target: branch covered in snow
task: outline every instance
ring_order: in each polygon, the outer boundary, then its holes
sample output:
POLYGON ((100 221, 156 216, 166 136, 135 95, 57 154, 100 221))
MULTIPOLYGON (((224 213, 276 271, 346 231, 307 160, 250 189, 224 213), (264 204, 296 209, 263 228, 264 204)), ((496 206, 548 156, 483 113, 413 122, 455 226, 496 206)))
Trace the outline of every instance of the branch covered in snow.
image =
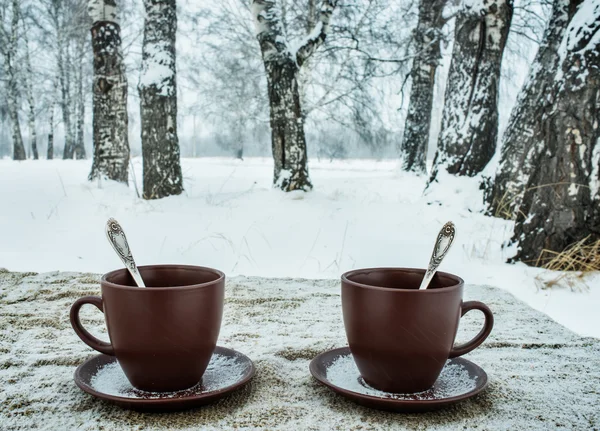
POLYGON ((323 0, 318 20, 314 27, 306 37, 299 45, 296 51, 296 59, 299 66, 301 66, 314 52, 320 45, 322 45, 329 31, 329 24, 331 16, 337 4, 337 0, 323 0))

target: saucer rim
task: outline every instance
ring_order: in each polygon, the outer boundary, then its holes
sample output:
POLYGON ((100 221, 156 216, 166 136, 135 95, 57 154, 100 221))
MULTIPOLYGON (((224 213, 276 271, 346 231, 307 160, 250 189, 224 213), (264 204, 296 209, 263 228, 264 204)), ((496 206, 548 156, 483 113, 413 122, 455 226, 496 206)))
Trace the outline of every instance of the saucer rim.
POLYGON ((487 374, 483 368, 471 361, 462 357, 458 357, 450 359, 453 363, 466 363, 475 368, 478 372, 478 384, 475 388, 467 392, 447 398, 420 400, 414 400, 387 398, 366 394, 346 389, 336 385, 317 371, 317 365, 325 355, 334 355, 338 357, 352 353, 347 345, 346 347, 330 349, 321 353, 312 359, 309 366, 310 371, 315 380, 332 390, 352 400, 360 400, 367 401, 372 404, 382 404, 388 407, 421 407, 428 406, 432 408, 441 407, 471 398, 485 390, 489 384, 489 380, 487 374), (483 379, 483 383, 479 383, 479 379, 483 379))
POLYGON ((185 403, 204 400, 210 400, 234 391, 241 388, 249 382, 254 376, 256 372, 256 368, 252 360, 246 355, 236 350, 220 346, 216 346, 213 353, 232 355, 233 354, 243 358, 250 365, 249 370, 243 378, 230 385, 223 388, 198 394, 173 398, 132 398, 113 395, 104 393, 95 389, 90 385, 84 382, 80 375, 82 369, 91 362, 95 361, 103 357, 113 358, 113 362, 117 361, 116 357, 103 354, 97 354, 87 359, 78 366, 74 373, 74 379, 77 386, 83 391, 99 399, 114 402, 122 404, 146 406, 151 405, 164 405, 185 403))

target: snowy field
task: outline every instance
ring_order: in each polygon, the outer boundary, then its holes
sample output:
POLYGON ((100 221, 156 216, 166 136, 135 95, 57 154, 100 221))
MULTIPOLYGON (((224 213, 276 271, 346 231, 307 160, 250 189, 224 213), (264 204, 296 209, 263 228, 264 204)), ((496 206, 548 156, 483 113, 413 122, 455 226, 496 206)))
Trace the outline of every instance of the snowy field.
MULTIPOLYGON (((278 277, 337 278, 345 271, 355 268, 381 266, 425 267, 428 261, 436 234, 446 221, 452 220, 457 226, 457 238, 441 269, 461 276, 467 283, 491 285, 504 289, 581 335, 600 337, 600 275, 589 276, 574 289, 562 286, 544 290, 536 278, 551 279, 559 275, 520 264, 510 265, 503 262, 514 253, 499 246, 512 234, 512 222, 483 216, 477 212, 482 206, 477 181, 467 179, 441 178, 442 184, 422 195, 425 178, 398 172, 395 161, 310 161, 309 168, 315 189, 309 193, 285 193, 271 188, 272 159, 248 159, 244 160, 208 159, 182 159, 186 190, 184 195, 156 201, 145 201, 137 197, 133 182, 130 187, 110 182, 87 182, 91 161, 0 161, 0 222, 4 232, 0 236, 0 266, 15 271, 90 271, 102 273, 122 266, 104 237, 105 221, 114 216, 124 227, 138 265, 161 263, 196 264, 218 268, 230 276, 241 274, 278 277)), ((135 175, 141 193, 141 159, 134 159, 135 175)))

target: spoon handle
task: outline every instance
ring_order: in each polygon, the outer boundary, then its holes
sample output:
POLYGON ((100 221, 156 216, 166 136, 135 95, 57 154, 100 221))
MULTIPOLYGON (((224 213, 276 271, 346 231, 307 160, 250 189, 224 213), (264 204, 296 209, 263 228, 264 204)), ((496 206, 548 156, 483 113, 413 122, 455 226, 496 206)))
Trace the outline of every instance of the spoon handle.
POLYGON ((125 234, 121 226, 114 218, 110 218, 107 222, 106 227, 106 235, 109 242, 133 277, 136 283, 140 287, 146 287, 136 265, 125 234))
POLYGON ((456 233, 454 224, 449 220, 442 228, 438 234, 436 241, 428 267, 419 289, 426 289, 437 270, 440 264, 446 255, 454 239, 456 233))

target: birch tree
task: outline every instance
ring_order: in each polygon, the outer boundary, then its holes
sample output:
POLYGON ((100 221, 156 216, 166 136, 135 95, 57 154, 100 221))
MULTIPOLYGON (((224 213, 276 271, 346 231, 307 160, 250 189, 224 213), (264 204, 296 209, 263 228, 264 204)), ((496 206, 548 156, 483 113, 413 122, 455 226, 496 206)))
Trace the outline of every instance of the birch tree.
POLYGON ((534 161, 515 225, 513 240, 517 242, 518 250, 514 259, 533 265, 545 264, 544 251, 561 252, 574 243, 584 240, 592 242, 600 239, 600 56, 600 0, 584 0, 577 8, 566 30, 558 51, 558 58, 554 81, 546 96, 549 100, 534 126, 534 146, 541 149, 534 161))
POLYGON ((74 106, 75 129, 72 135, 74 136, 73 147, 74 155, 76 159, 86 159, 86 153, 84 143, 85 100, 85 97, 83 89, 84 77, 84 72, 83 65, 85 58, 84 53, 85 39, 80 37, 76 44, 77 49, 74 56, 75 76, 75 89, 73 97, 74 101, 74 106))
POLYGON ((47 140, 47 160, 52 160, 54 156, 54 112, 55 108, 54 103, 51 103, 49 110, 49 121, 48 119, 49 130, 47 140))
POLYGON ((175 46, 177 25, 176 0, 143 0, 146 12, 142 57, 142 70, 138 88, 140 96, 142 153, 143 153, 143 198, 148 199, 156 199, 172 195, 177 195, 183 193, 183 185, 177 129, 177 92, 176 69, 176 50, 175 46))
POLYGON ((104 176, 110 179, 126 183, 128 182, 128 166, 130 152, 128 138, 127 83, 121 52, 120 28, 117 20, 116 5, 115 0, 90 0, 88 4, 89 12, 92 21, 91 34, 94 59, 93 96, 93 143, 94 151, 92 168, 89 176, 90 180, 104 176))
POLYGON ((550 100, 547 96, 554 83, 554 78, 558 67, 559 55, 558 50, 568 25, 580 0, 554 0, 550 17, 537 53, 532 65, 527 79, 512 110, 508 124, 502 139, 500 163, 492 183, 485 185, 485 196, 489 214, 507 218, 515 218, 515 212, 519 207, 523 193, 536 159, 542 150, 538 138, 536 128, 544 111, 549 109, 550 100))
POLYGON ((438 171, 444 170, 451 174, 473 176, 481 172, 493 156, 496 146, 498 127, 498 88, 500 76, 500 67, 514 8, 511 0, 478 0, 464 5, 456 17, 455 38, 450 69, 446 87, 442 126, 430 182, 435 180, 438 171))
POLYGON ((410 74, 411 82, 410 98, 401 147, 402 170, 420 173, 426 173, 426 157, 429 137, 436 71, 438 65, 441 58, 441 48, 442 28, 445 22, 442 15, 445 1, 441 0, 420 0, 419 4, 418 23, 414 33, 414 45, 415 53, 410 74))
POLYGON ((272 137, 272 151, 274 162, 274 185, 285 191, 300 190, 309 191, 312 187, 308 171, 306 141, 304 127, 304 117, 301 106, 298 79, 300 69, 319 46, 323 44, 329 30, 329 21, 338 0, 323 0, 317 21, 314 27, 296 49, 291 48, 281 18, 281 10, 274 0, 252 0, 252 10, 256 26, 257 36, 260 46, 267 79, 272 137))
POLYGON ((33 91, 33 79, 34 79, 30 56, 29 40, 27 34, 27 29, 25 25, 24 21, 24 32, 23 36, 25 48, 25 67, 26 71, 25 80, 26 93, 28 105, 28 115, 29 135, 30 143, 33 159, 35 160, 39 159, 39 156, 37 146, 36 115, 35 102, 33 91))
POLYGON ((11 15, 9 20, 7 7, 4 3, 0 5, 0 53, 2 54, 4 62, 4 72, 7 85, 7 106, 12 128, 13 154, 13 160, 22 160, 26 159, 26 154, 20 127, 19 112, 20 103, 18 85, 17 53, 18 49, 20 14, 20 4, 19 0, 12 0, 11 5, 11 15), (8 28, 4 27, 7 20, 8 28))

